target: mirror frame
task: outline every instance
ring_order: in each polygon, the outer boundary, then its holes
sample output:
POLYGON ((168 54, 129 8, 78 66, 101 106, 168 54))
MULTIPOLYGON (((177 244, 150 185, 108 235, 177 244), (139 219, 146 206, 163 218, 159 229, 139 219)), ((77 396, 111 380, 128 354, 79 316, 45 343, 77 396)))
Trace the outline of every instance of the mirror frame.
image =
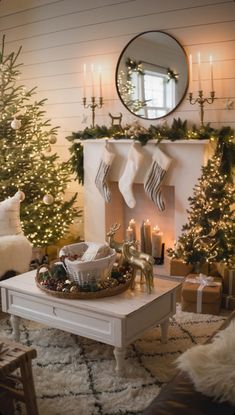
POLYGON ((188 89, 189 83, 189 61, 186 52, 183 47, 176 38, 169 34, 163 31, 159 30, 149 30, 140 33, 131 39, 126 45, 123 49, 118 59, 116 67, 115 76, 115 83, 117 92, 120 100, 125 107, 132 115, 137 117, 141 119, 149 120, 149 121, 163 118, 171 114, 182 102, 186 95, 188 89), (131 43, 136 39, 145 34, 151 33, 155 33, 153 32, 163 34, 175 41, 183 53, 187 67, 187 80, 184 91, 179 101, 174 107, 173 109, 168 112, 164 115, 154 118, 149 118, 141 116, 132 111, 124 102, 122 97, 118 88, 118 76, 119 66, 122 58, 125 52, 131 43))

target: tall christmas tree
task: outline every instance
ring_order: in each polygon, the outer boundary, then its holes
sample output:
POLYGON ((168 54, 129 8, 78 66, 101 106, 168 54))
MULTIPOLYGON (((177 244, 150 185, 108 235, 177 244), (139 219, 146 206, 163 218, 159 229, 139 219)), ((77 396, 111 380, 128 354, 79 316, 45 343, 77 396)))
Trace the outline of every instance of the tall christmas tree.
POLYGON ((51 153, 51 147, 56 141, 58 127, 51 128, 50 120, 44 119, 45 115, 43 107, 46 100, 36 101, 32 103, 32 99, 35 94, 35 87, 27 92, 24 86, 19 84, 20 66, 17 61, 21 48, 16 52, 5 53, 5 37, 3 37, 0 55, 0 201, 12 195, 18 190, 22 191, 26 198, 21 205, 21 217, 23 230, 35 247, 45 247, 54 243, 65 235, 75 216, 79 216, 79 211, 74 207, 76 194, 68 201, 64 201, 65 192, 70 179, 71 168, 68 162, 60 162, 57 153, 51 153))
MULTIPOLYGON (((193 190, 193 197, 189 197, 190 208, 188 211, 188 223, 183 226, 181 235, 173 248, 168 251, 170 257, 184 260, 184 262, 199 266, 206 263, 221 262, 231 266, 234 259, 234 219, 232 207, 234 200, 234 187, 231 175, 231 155, 234 154, 234 146, 231 142, 231 136, 229 142, 224 141, 218 144, 217 149, 213 157, 208 161, 207 165, 202 167, 202 174, 193 190)), ((227 133, 231 133, 231 129, 226 129, 227 133)))

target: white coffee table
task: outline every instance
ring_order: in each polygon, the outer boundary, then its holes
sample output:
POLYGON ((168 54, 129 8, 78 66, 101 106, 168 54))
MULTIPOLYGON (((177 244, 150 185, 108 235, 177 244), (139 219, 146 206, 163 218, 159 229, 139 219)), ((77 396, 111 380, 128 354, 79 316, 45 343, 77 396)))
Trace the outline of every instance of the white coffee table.
POLYGON ((98 299, 86 300, 80 300, 62 299, 49 295, 38 288, 35 282, 36 271, 31 271, 0 282, 2 305, 2 310, 11 314, 11 322, 13 330, 13 337, 18 342, 20 338, 20 332, 19 327, 20 317, 39 322, 43 324, 102 342, 114 346, 114 354, 116 361, 116 370, 120 375, 124 368, 125 351, 128 344, 140 337, 148 329, 159 324, 161 325, 161 341, 166 343, 168 334, 169 318, 176 310, 176 291, 180 283, 154 277, 154 288, 151 294, 147 294, 144 285, 137 282, 133 291, 129 289, 123 293, 115 296, 98 299))

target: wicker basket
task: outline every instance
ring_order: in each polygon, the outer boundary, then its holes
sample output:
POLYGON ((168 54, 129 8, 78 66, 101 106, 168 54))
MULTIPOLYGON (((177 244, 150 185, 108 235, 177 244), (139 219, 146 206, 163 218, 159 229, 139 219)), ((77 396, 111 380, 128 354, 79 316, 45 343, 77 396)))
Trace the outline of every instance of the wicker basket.
POLYGON ((76 255, 80 258, 86 250, 90 243, 88 242, 73 244, 65 246, 61 249, 60 253, 60 257, 64 257, 63 260, 65 266, 68 274, 68 278, 72 281, 76 282, 81 287, 85 285, 95 283, 106 278, 110 277, 113 265, 115 261, 116 257, 116 251, 107 246, 107 250, 108 256, 90 261, 80 262, 82 261, 78 259, 72 260, 67 257, 71 256, 76 255))

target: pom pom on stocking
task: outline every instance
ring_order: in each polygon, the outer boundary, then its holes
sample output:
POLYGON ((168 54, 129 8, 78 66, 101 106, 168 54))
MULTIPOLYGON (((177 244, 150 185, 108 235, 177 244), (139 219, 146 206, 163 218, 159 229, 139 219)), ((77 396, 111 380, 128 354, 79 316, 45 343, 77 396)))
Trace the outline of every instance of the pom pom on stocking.
POLYGON ((134 180, 138 171, 140 165, 143 158, 143 156, 141 152, 140 151, 140 144, 136 142, 129 150, 127 162, 123 173, 119 181, 119 189, 123 196, 128 207, 133 208, 135 207, 136 201, 134 197, 133 191, 132 189, 134 180))
POLYGON ((111 194, 110 190, 108 186, 107 177, 115 155, 114 153, 110 151, 109 147, 110 146, 106 143, 100 162, 98 170, 96 175, 95 182, 97 188, 102 196, 106 202, 110 202, 111 198, 111 194))
POLYGON ((161 187, 162 181, 169 167, 171 162, 171 158, 170 158, 157 147, 153 156, 151 165, 146 175, 144 183, 144 188, 146 193, 149 198, 153 201, 160 211, 165 211, 165 205, 161 191, 161 187))

